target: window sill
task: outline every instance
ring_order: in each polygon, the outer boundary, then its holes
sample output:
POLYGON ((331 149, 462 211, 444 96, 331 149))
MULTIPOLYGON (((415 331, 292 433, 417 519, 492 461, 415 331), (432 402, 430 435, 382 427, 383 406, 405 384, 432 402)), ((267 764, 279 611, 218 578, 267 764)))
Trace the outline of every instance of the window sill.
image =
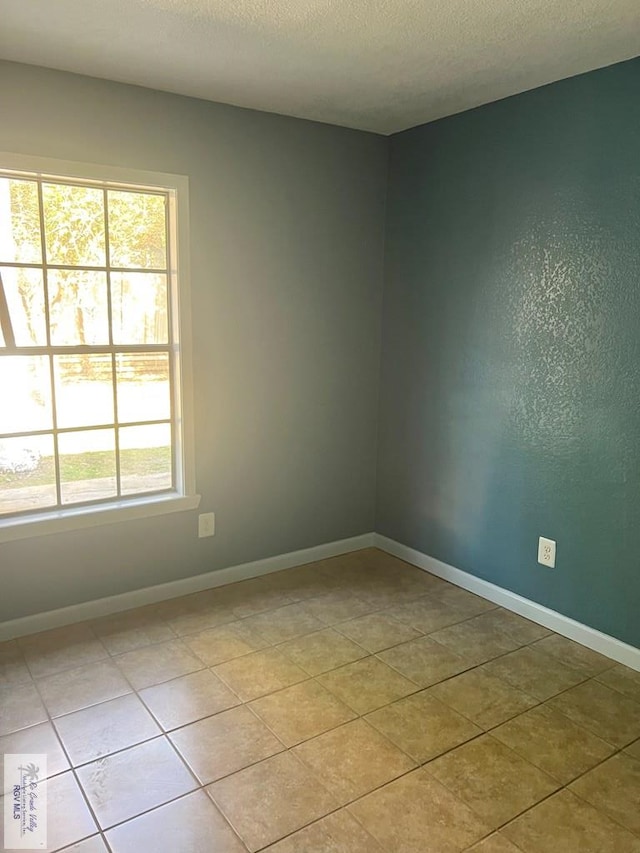
POLYGON ((114 502, 107 505, 96 505, 72 508, 0 521, 0 543, 3 542, 87 528, 125 521, 197 509, 200 503, 200 495, 185 496, 179 495, 159 495, 161 496, 114 502))

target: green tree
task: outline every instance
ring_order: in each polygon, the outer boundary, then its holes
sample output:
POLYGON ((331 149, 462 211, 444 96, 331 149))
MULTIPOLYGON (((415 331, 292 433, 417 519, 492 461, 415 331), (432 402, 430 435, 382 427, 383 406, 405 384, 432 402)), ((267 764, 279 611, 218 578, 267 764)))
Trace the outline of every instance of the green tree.
MULTIPOLYGON (((100 322, 99 305, 106 311, 105 276, 79 272, 85 267, 106 265, 108 240, 110 265, 128 269, 157 269, 166 267, 166 222, 165 197, 158 194, 117 190, 78 186, 60 183, 43 183, 42 198, 45 248, 48 263, 78 268, 50 275, 49 306, 52 339, 80 345, 107 341, 96 341, 96 324, 100 322)), ((16 263, 41 263, 40 208, 36 181, 0 179, 0 214, 0 260, 16 263)), ((42 280, 27 269, 19 268, 17 279, 17 293, 7 292, 10 311, 18 327, 19 314, 26 331, 22 344, 41 344, 45 310, 42 280)), ((121 274, 118 281, 120 306, 125 301, 130 327, 148 325, 148 302, 126 297, 131 287, 125 274, 121 274)), ((156 297, 156 311, 166 311, 166 295, 160 291, 156 297)))

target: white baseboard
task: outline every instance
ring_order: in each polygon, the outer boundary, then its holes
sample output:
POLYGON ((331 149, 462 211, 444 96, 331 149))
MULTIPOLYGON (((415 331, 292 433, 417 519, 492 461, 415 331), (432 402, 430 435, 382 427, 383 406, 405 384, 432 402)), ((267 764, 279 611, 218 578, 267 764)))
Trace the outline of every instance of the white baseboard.
POLYGON ((370 533, 320 545, 157 585, 0 623, 0 641, 67 625, 158 602, 250 578, 256 577, 369 547, 376 547, 413 565, 478 595, 634 669, 640 671, 640 650, 619 640, 523 597, 379 534, 370 533))
POLYGON ((430 573, 461 587, 575 641, 633 669, 640 671, 640 649, 630 645, 530 600, 452 566, 379 534, 374 534, 374 546, 430 573))
POLYGON ((321 560, 373 546, 374 533, 361 535, 222 569, 153 586, 32 615, 0 623, 0 641, 71 624, 158 602, 211 588, 321 560))

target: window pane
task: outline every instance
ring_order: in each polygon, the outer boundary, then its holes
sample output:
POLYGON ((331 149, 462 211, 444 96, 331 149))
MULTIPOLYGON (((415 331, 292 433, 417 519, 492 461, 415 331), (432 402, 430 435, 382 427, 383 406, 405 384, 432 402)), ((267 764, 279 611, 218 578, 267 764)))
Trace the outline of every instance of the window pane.
POLYGON ((112 320, 114 344, 159 344, 168 342, 167 286, 166 275, 150 273, 111 273, 112 320))
POLYGON ((152 268, 166 268, 166 256, 165 196, 134 192, 109 190, 108 195, 110 263, 115 267, 152 268))
POLYGON ((121 489, 123 494, 154 491, 172 488, 172 468, 171 429, 169 423, 144 426, 126 427, 119 430, 121 489))
POLYGON ((56 505, 55 470, 53 455, 53 435, 29 436, 20 437, 0 440, 0 514, 40 509, 56 505))
POLYGON ((54 368, 58 425, 62 428, 114 423, 111 363, 111 355, 97 355, 83 354, 81 355, 64 355, 54 356, 54 368))
POLYGON ((60 458, 61 496, 63 504, 75 503, 96 500, 115 496, 117 492, 116 481, 115 436, 113 429, 105 429, 62 434, 57 438, 60 458))
POLYGON ((51 335, 51 344, 60 346, 65 345, 109 344, 107 289, 106 273, 76 270, 72 271, 50 270, 48 276, 48 289, 51 335))
POLYGON ((50 264, 105 266, 105 248, 103 194, 102 190, 93 188, 72 186, 61 184, 43 184, 44 213, 47 260, 50 264))
POLYGON ((37 182, 0 178, 0 262, 41 263, 41 242, 37 182))
POLYGON ((40 270, 5 267, 0 270, 16 344, 17 346, 46 345, 46 320, 45 316, 43 276, 40 270))
POLYGON ((52 425, 50 380, 48 357, 44 356, 9 356, 1 355, 0 360, 0 433, 22 432, 51 429, 52 425))
POLYGON ((168 353, 152 353, 120 354, 116 356, 117 391, 118 395, 118 421, 123 422, 170 419, 169 364, 168 353))

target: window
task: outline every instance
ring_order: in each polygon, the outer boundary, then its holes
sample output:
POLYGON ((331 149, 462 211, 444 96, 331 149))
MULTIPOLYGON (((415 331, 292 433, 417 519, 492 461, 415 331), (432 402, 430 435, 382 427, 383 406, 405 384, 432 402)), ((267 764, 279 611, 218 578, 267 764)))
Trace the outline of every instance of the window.
POLYGON ((31 166, 11 155, 0 155, 0 533, 28 526, 31 536, 34 522, 54 522, 40 532, 77 525, 77 519, 90 516, 92 524, 127 516, 127 508, 136 515, 195 507, 192 452, 189 432, 190 406, 186 258, 179 245, 186 223, 186 179, 174 176, 124 173, 114 170, 39 161, 31 166))

